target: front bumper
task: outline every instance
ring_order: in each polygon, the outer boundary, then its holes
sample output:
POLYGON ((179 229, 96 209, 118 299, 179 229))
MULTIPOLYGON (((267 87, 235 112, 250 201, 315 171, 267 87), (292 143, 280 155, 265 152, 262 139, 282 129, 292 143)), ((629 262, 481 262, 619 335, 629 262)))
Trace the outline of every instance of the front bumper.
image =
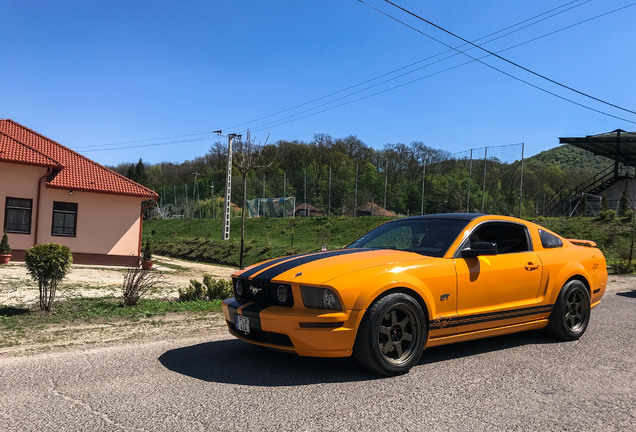
POLYGON ((302 356, 327 357, 346 357, 351 355, 359 323, 365 310, 330 311, 300 307, 264 306, 251 302, 242 301, 231 298, 223 302, 222 308, 230 333, 238 338, 247 342, 280 350, 294 352, 302 356), (250 333, 245 333, 236 328, 236 315, 247 317, 249 321, 250 333))

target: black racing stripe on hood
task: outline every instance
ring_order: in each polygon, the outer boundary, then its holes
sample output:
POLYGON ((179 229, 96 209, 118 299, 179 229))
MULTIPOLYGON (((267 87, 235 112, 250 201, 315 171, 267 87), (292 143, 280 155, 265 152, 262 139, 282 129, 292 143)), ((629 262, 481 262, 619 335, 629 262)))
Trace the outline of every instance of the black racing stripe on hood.
POLYGON ((370 251, 374 249, 364 248, 360 248, 358 249, 347 249, 325 252, 320 252, 306 256, 300 256, 294 259, 279 264, 264 271, 255 277, 254 280, 265 281, 269 281, 279 275, 295 267, 312 262, 337 256, 370 251))
MULTIPOLYGON (((255 274, 269 267, 284 261, 304 256, 311 254, 311 253, 302 254, 287 256, 279 258, 257 265, 241 274, 238 277, 242 279, 244 278, 246 279, 255 274)), ((317 252, 312 252, 313 253, 317 252)))

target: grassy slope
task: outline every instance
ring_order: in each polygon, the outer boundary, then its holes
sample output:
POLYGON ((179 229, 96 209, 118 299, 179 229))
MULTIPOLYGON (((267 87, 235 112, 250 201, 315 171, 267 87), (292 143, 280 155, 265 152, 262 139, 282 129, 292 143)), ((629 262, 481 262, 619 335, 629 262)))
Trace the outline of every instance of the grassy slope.
MULTIPOLYGON (((319 250, 323 244, 329 249, 337 249, 346 245, 370 229, 390 219, 382 217, 363 217, 359 218, 312 218, 278 219, 272 218, 246 219, 246 248, 245 265, 284 255, 319 250), (293 248, 291 244, 291 221, 295 222, 293 248)), ((182 258, 237 266, 239 261, 240 235, 240 219, 232 219, 230 242, 220 240, 222 229, 221 220, 176 220, 153 220, 144 222, 144 238, 154 231, 153 238, 156 253, 182 258)), ((613 221, 600 221, 593 218, 578 218, 544 218, 536 222, 567 238, 589 239, 595 241, 604 252, 609 263, 626 256, 629 252, 631 233, 631 222, 620 218, 613 221)))

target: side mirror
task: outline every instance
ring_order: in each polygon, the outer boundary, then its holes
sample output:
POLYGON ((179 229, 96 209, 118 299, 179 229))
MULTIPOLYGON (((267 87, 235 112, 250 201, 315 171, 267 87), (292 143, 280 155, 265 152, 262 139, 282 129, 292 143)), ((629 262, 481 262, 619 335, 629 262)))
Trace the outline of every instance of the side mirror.
POLYGON ((497 255, 498 251, 497 243, 492 242, 476 242, 471 245, 471 247, 461 250, 461 256, 465 258, 469 258, 476 257, 482 255, 497 255))

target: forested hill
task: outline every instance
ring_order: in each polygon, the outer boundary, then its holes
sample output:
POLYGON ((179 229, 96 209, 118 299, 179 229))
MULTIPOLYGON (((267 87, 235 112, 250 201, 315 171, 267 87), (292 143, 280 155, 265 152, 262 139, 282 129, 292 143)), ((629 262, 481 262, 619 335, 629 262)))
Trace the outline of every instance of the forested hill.
POLYGON ((613 163, 612 160, 602 156, 595 156, 591 152, 566 144, 542 152, 527 159, 526 166, 539 169, 543 169, 552 167, 556 167, 566 172, 584 172, 593 175, 607 168, 613 163))

